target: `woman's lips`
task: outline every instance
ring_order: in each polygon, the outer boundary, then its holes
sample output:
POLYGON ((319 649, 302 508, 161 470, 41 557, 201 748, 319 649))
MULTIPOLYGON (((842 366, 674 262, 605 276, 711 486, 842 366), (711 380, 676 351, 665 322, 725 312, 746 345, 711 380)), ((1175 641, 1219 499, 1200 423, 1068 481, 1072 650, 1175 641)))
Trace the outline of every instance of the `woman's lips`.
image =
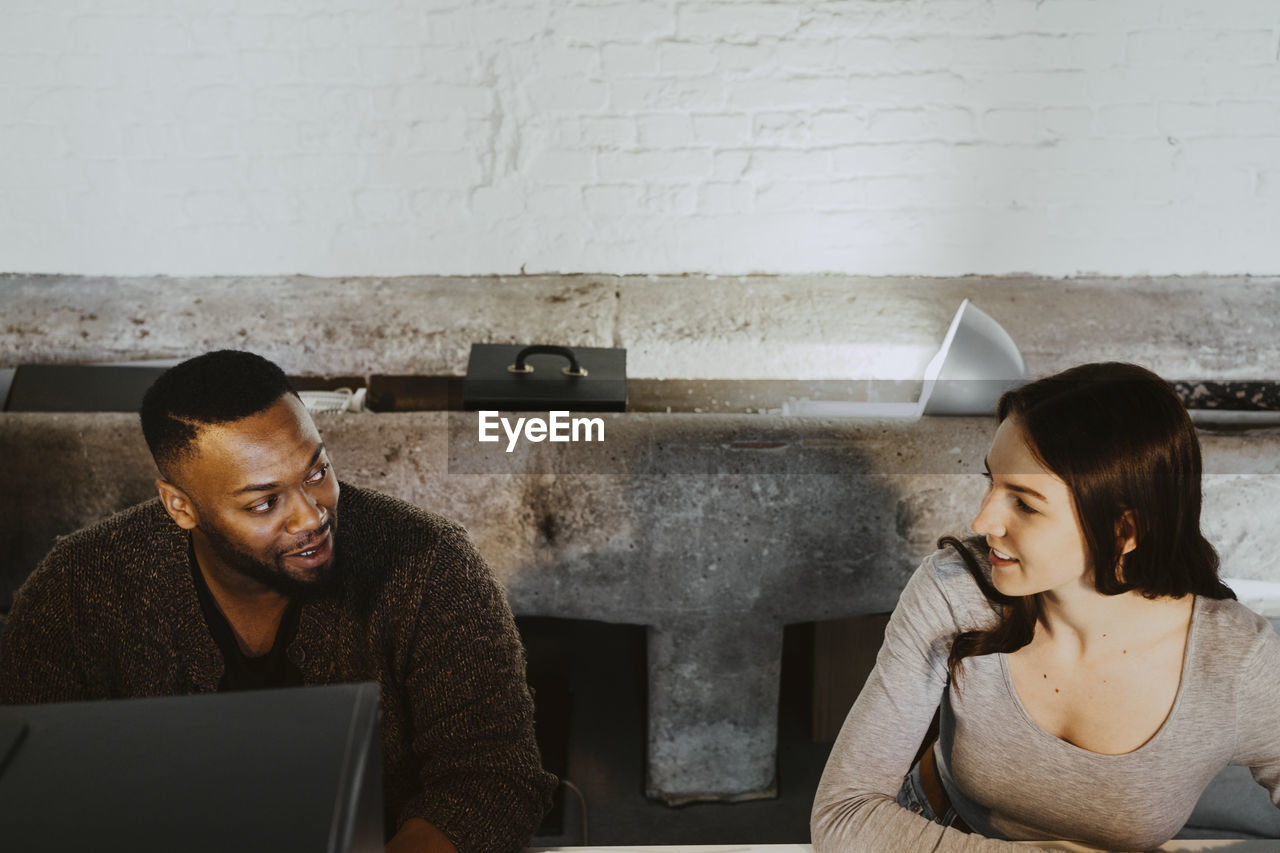
POLYGON ((993 566, 1007 566, 1017 564, 1018 560, 999 551, 993 547, 989 546, 990 550, 990 561, 993 566))

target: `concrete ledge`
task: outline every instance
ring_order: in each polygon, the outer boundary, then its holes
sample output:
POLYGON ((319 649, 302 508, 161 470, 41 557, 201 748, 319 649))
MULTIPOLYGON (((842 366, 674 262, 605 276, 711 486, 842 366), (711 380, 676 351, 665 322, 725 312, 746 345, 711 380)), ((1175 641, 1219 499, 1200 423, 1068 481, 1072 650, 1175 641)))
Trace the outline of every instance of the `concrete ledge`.
POLYGON ((874 278, 850 276, 575 276, 347 278, 128 278, 6 275, 0 279, 0 369, 25 362, 63 363, 182 357, 221 347, 249 348, 273 359, 293 375, 463 374, 472 342, 536 343, 627 347, 630 376, 643 378, 918 379, 963 297, 969 297, 1007 329, 1021 348, 1033 375, 1043 375, 1086 360, 1134 360, 1171 379, 1273 378, 1280 351, 1280 278, 874 278))

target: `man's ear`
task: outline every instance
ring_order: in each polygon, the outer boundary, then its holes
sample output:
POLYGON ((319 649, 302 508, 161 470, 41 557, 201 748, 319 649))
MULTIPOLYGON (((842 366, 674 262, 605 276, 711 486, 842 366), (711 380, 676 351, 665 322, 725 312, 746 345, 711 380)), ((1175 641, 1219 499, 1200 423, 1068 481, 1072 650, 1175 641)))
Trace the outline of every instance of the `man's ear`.
POLYGON ((1116 524, 1116 535, 1121 555, 1128 554, 1136 548, 1137 542, 1136 516, 1133 510, 1125 510, 1116 524))
POLYGON ((194 506, 190 499, 181 488, 163 479, 157 479, 155 482, 161 502, 165 510, 178 526, 186 530, 194 529, 198 524, 198 515, 194 506))

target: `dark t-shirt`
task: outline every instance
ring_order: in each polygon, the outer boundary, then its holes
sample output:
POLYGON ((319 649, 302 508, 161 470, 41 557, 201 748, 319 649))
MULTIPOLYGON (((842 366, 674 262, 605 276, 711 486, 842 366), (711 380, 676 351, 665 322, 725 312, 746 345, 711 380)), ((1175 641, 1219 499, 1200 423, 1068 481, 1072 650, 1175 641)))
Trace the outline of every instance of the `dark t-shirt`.
POLYGON ((295 637, 298 625, 300 606, 296 600, 291 600, 284 611, 272 648, 264 655, 251 657, 242 653, 230 624, 219 608, 192 554, 191 571, 204 619, 224 659, 224 673, 218 685, 219 692, 266 688, 295 687, 303 685, 302 672, 287 658, 286 649, 295 637))

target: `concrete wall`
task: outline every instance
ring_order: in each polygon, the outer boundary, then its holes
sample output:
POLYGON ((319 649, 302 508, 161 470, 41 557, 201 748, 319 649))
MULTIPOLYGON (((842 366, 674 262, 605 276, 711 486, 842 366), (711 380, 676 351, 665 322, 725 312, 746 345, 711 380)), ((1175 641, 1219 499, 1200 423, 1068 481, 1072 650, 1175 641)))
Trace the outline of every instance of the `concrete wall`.
POLYGON ((740 2, 701 0, 272 0, 196 3, 167 0, 8 0, 0 37, 0 271, 138 275, 241 274, 392 275, 406 274, 843 272, 861 274, 1273 274, 1280 270, 1280 65, 1280 7, 1270 0, 811 0, 740 2))

